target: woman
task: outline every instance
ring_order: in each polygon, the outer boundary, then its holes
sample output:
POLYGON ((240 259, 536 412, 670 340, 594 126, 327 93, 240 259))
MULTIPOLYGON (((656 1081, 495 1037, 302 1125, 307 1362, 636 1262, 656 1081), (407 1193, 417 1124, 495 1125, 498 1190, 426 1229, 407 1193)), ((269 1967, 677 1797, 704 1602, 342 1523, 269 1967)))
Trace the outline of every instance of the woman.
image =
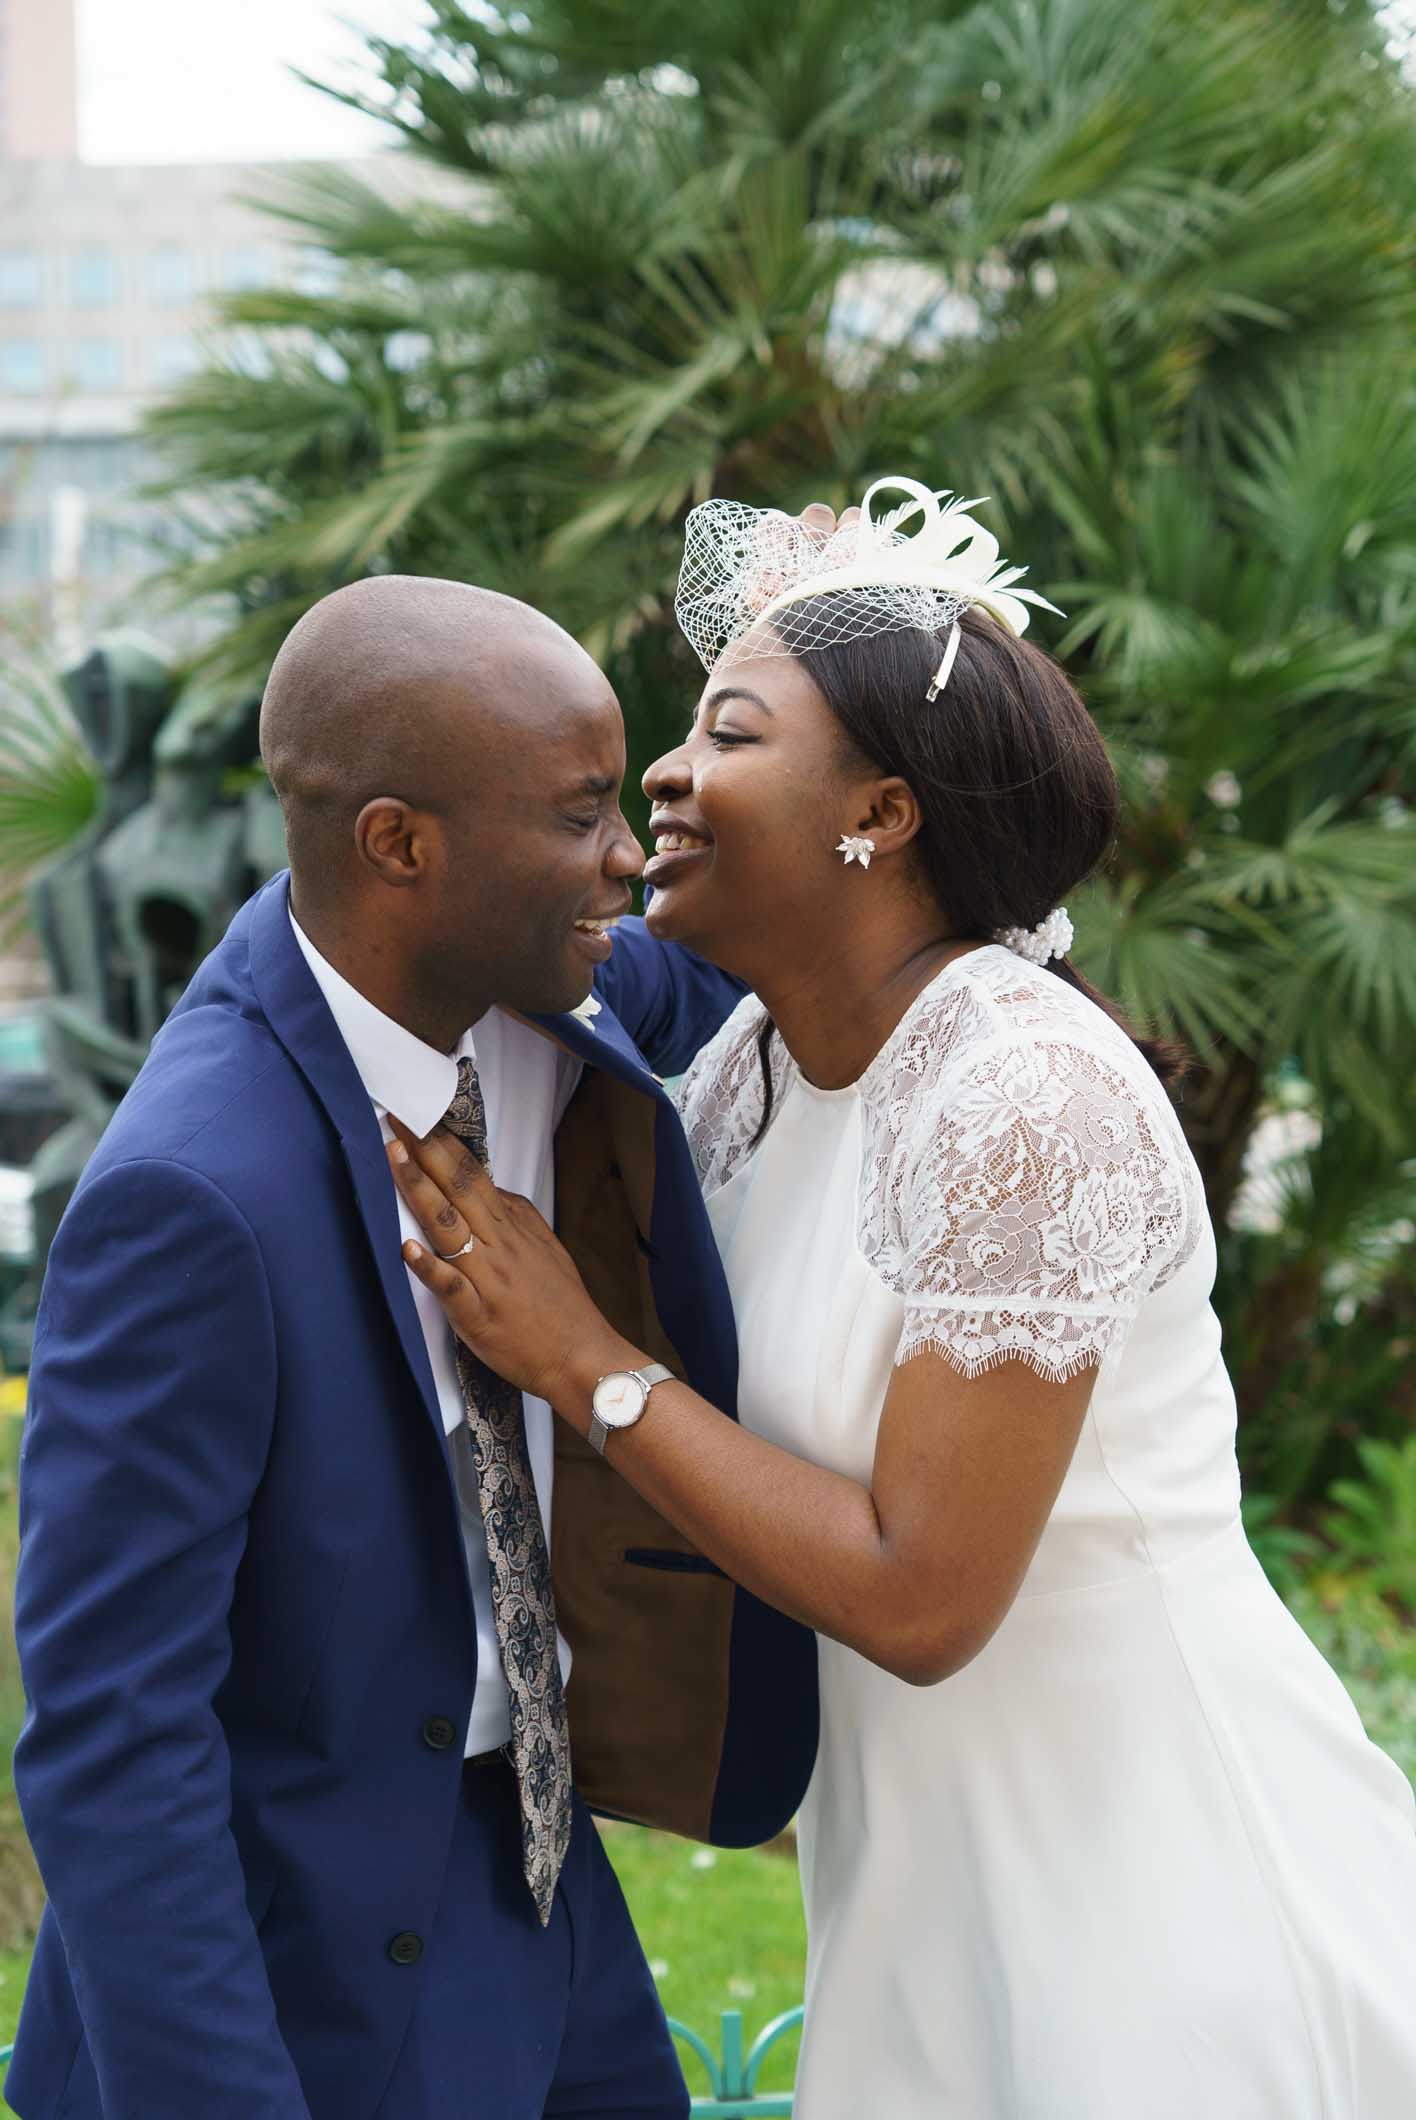
POLYGON ((799 2120, 1195 2120, 1406 2120, 1416 2108, 1416 1839, 1410 1786, 1364 1736, 1348 1697, 1265 1582, 1240 1528, 1233 1403, 1209 1298, 1216 1258, 1198 1175, 1152 1060, 1067 965, 1064 900, 1107 849, 1118 799, 1101 738, 1059 668, 1019 638, 1028 612, 989 539, 962 512, 910 487, 914 534, 871 513, 814 544, 780 517, 710 505, 692 518, 679 610, 711 673, 686 740, 646 774, 657 842, 649 925, 741 976, 753 990, 681 1084, 680 1099, 735 1303, 741 1342, 740 1426, 672 1379, 649 1392, 613 1380, 649 1361, 602 1319, 545 1224, 433 1139, 392 1149, 400 1185, 444 1252, 474 1241, 451 1265, 414 1246, 409 1260, 483 1358, 598 1438, 621 1474, 726 1572, 819 1631, 823 1732, 799 1834, 810 1943, 799 2120))

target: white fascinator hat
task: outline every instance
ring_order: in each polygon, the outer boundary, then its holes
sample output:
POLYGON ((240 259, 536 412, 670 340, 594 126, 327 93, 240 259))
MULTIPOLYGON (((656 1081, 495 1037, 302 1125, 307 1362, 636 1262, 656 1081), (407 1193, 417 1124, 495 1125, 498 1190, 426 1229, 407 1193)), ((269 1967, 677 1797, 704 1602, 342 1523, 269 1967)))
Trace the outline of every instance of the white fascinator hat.
POLYGON ((858 519, 824 538, 784 511, 713 498, 689 512, 675 611, 685 636, 710 671, 741 652, 749 637, 753 656, 790 653, 912 627, 940 635, 977 604, 1017 636, 1025 632, 1030 606, 1057 609, 1037 592, 1017 587, 1026 569, 1001 562, 997 540, 968 511, 979 505, 899 475, 875 480, 862 499, 858 519), (903 494, 903 501, 882 508, 882 497, 903 494))

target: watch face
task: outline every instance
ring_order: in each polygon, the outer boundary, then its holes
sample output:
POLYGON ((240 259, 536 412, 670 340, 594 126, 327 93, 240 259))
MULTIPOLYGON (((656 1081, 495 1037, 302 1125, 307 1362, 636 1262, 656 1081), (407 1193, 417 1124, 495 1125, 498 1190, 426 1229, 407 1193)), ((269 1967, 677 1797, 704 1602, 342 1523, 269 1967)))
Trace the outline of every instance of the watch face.
POLYGON ((593 1395, 593 1410, 607 1426, 613 1428, 630 1425, 639 1415, 646 1395, 643 1384, 632 1373, 613 1373, 600 1380, 593 1395))

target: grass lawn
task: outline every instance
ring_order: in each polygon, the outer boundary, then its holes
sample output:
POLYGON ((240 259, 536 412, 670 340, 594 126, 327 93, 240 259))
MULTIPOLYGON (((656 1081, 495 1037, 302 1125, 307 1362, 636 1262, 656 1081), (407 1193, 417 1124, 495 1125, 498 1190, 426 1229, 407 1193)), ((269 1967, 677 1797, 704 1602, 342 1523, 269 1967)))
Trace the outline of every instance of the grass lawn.
MULTIPOLYGON (((774 1850, 716 1851, 637 1827, 609 1826, 603 1834, 669 2015, 697 2030, 715 2054, 719 2052, 719 2019, 724 2008, 742 2012, 746 2045, 770 2020, 801 2002, 805 1940, 795 1862, 791 1853, 774 1850)), ((793 2080, 798 2038, 795 2032, 772 2049, 757 2082, 759 2091, 787 2089, 793 2080)), ((695 2096, 710 2090, 700 2061, 685 2052, 685 2071, 695 2096)))
POLYGON ((29 1964, 30 1950, 26 1947, 0 1956, 0 2045, 9 2045, 13 2040, 29 1964))

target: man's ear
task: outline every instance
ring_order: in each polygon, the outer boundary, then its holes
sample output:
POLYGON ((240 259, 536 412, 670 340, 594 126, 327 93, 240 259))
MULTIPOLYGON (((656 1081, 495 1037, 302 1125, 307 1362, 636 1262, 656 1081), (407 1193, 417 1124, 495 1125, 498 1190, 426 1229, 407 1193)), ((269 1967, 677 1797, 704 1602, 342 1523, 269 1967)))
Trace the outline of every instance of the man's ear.
POLYGON ((425 878, 441 851, 441 840, 436 822, 429 813, 415 810, 398 796, 377 796, 365 804, 355 820, 354 837, 360 857, 382 882, 396 888, 405 888, 425 878))

